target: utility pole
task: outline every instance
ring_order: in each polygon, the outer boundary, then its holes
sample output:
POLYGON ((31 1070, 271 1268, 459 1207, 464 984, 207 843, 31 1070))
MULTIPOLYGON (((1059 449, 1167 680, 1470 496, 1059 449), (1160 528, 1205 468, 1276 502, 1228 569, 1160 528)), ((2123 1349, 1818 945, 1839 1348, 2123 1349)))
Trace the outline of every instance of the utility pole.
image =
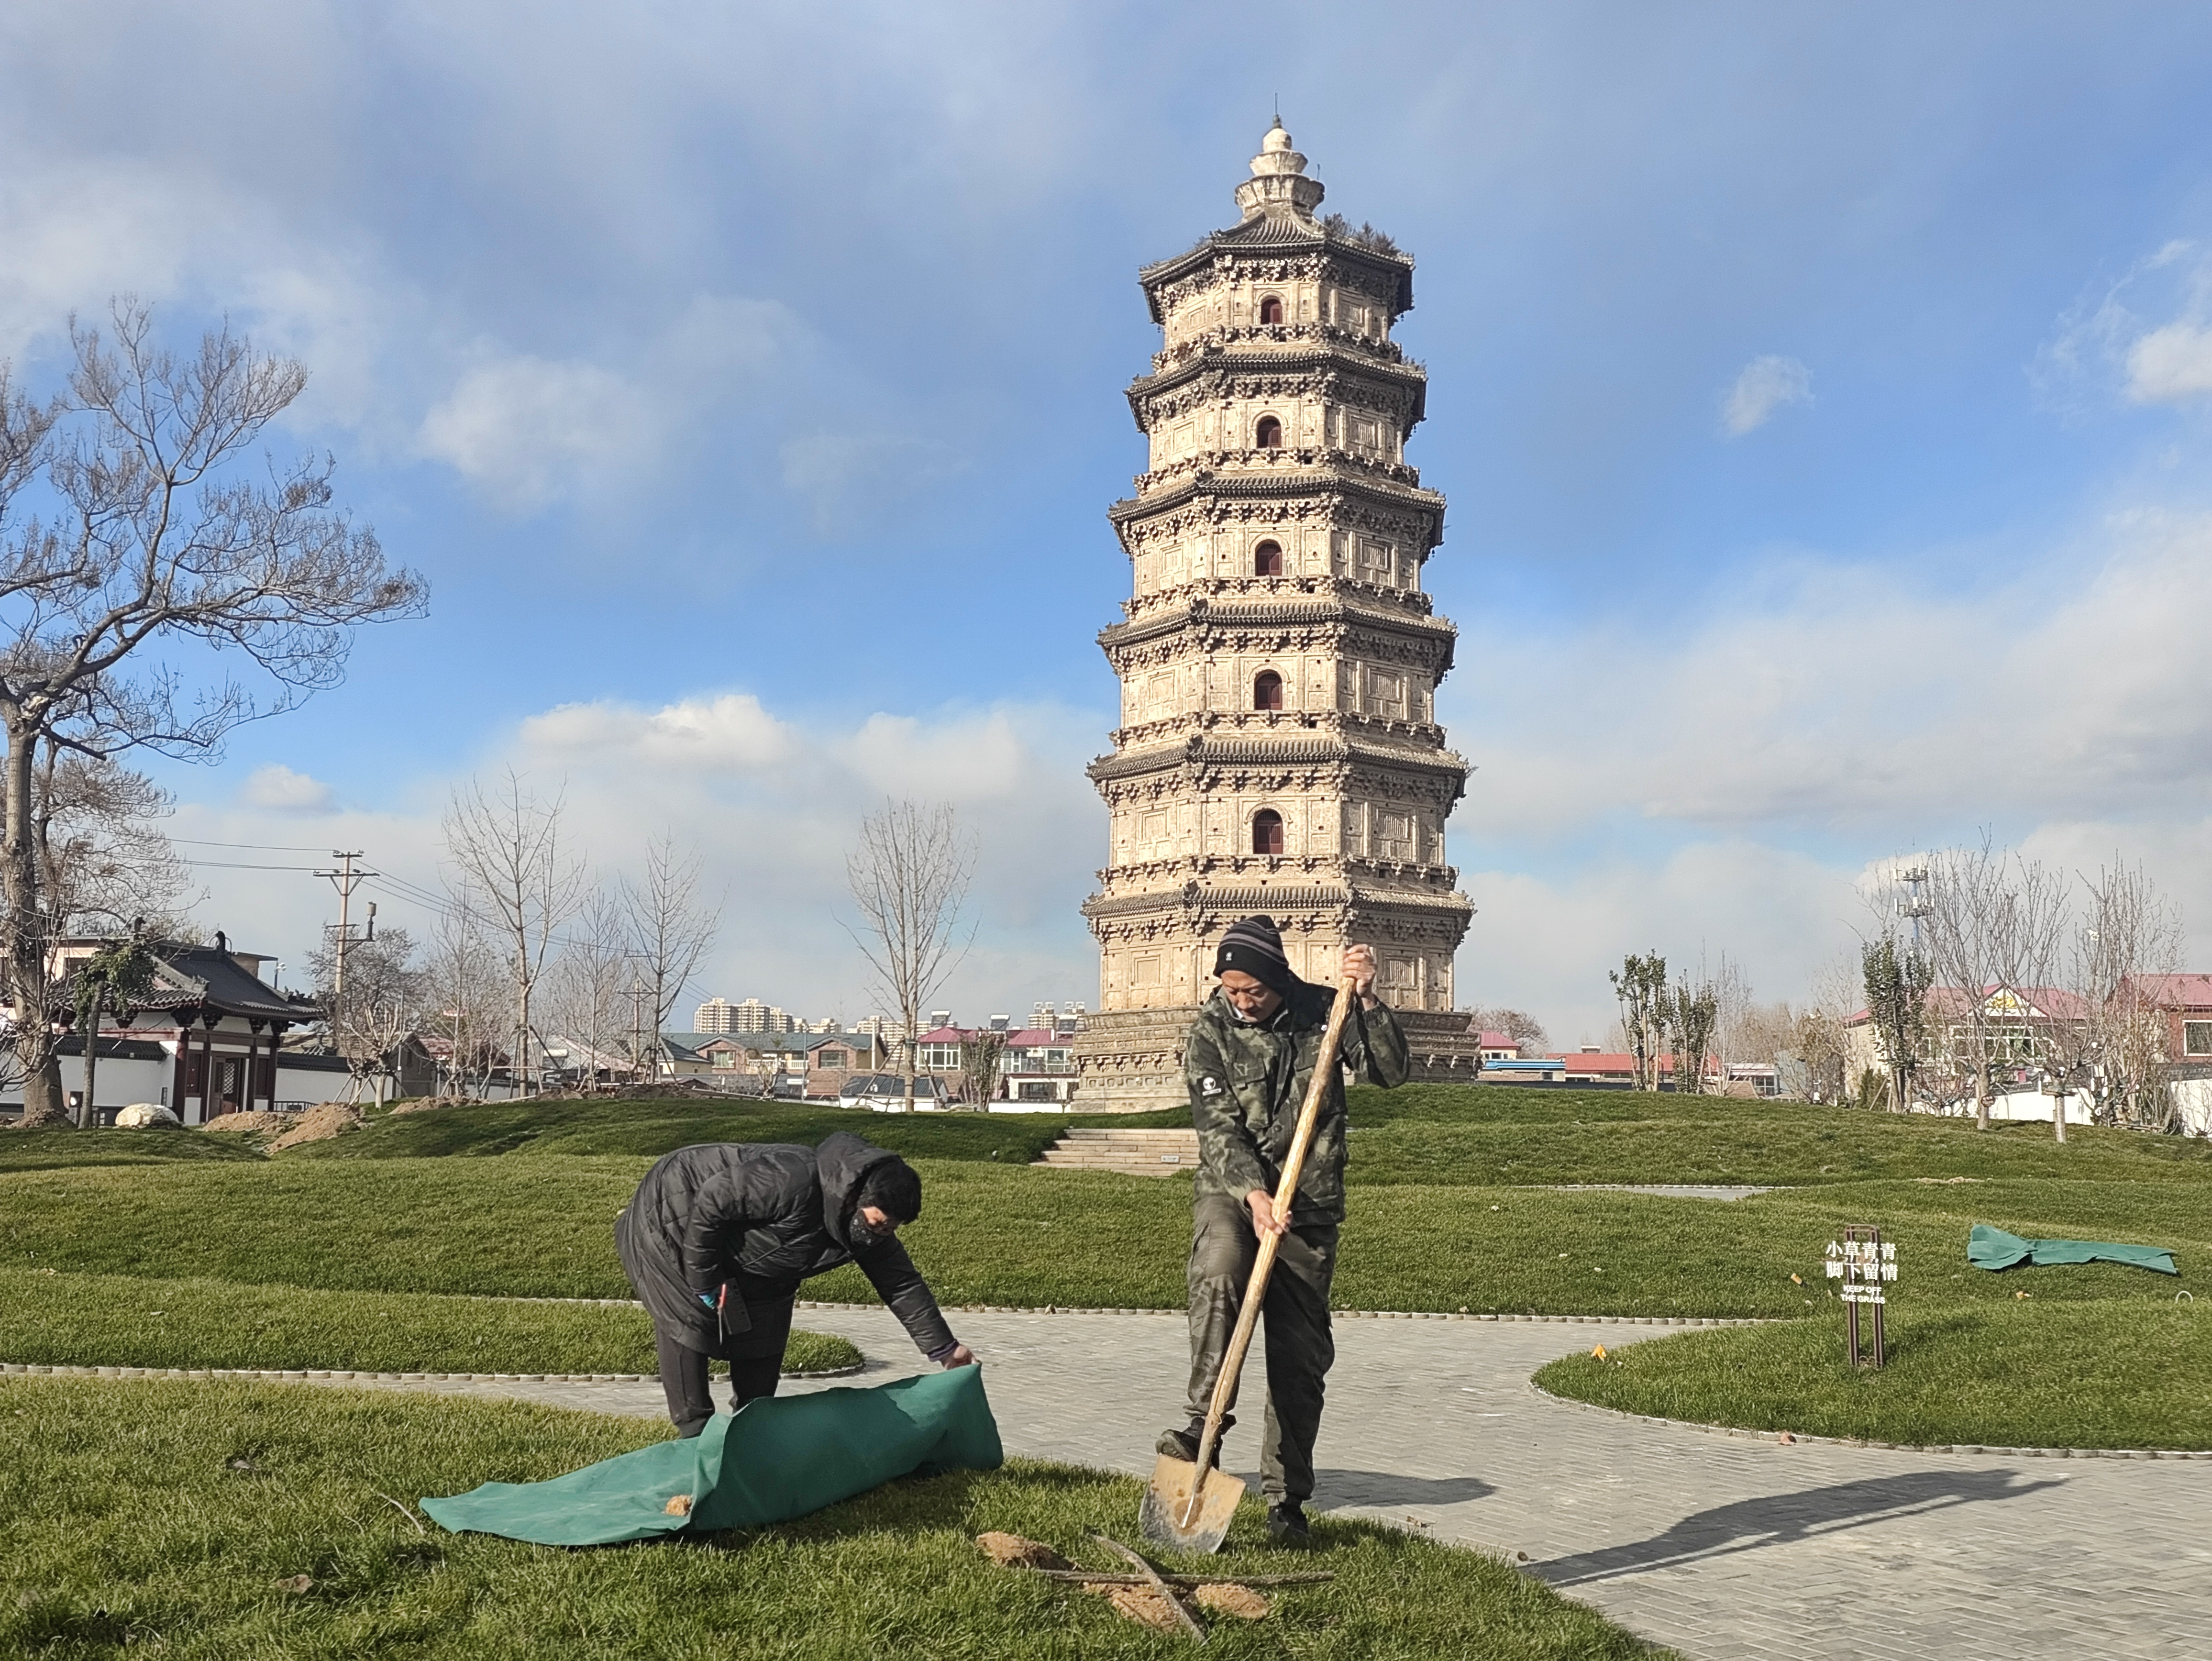
POLYGON ((1929 879, 1929 872, 1925 865, 1916 865, 1899 873, 1899 879, 1910 888, 1910 896, 1902 914, 1911 922, 1912 947, 1916 958, 1921 953, 1921 921, 1931 915, 1931 906, 1922 898, 1921 887, 1929 879))
MULTIPOLYGON (((350 942, 349 897, 361 882, 380 874, 370 870, 355 868, 354 862, 364 857, 362 850, 333 850, 332 857, 340 863, 340 869, 321 871, 315 873, 333 881, 341 902, 341 917, 336 928, 335 963, 333 995, 343 995, 347 949, 350 942)), ((368 939, 373 940, 375 904, 370 903, 368 939)))
MULTIPOLYGON (((633 1082, 637 1082, 644 1051, 642 1008, 644 1000, 653 994, 643 983, 641 973, 634 970, 631 985, 627 990, 633 1007, 632 1032, 633 1082)), ((657 1053, 654 1058, 654 1076, 657 1080, 659 1058, 657 1053)))

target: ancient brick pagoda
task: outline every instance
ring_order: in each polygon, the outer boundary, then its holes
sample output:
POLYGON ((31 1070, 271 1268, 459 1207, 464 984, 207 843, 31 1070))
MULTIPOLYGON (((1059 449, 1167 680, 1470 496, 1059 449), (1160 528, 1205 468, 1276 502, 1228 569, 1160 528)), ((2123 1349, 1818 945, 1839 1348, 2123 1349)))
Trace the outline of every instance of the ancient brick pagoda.
POLYGON ((1453 959, 1472 912, 1444 856, 1443 826, 1468 772, 1434 720, 1433 691, 1451 664, 1456 630, 1433 612, 1420 575, 1442 536, 1445 502, 1403 461, 1404 440, 1425 413, 1425 374, 1391 339, 1392 325, 1412 306, 1412 260, 1381 234, 1314 216, 1324 193, 1278 121, 1236 194, 1241 222, 1139 274, 1164 346, 1127 395, 1150 447, 1149 468, 1109 514, 1133 567, 1133 597, 1099 641, 1122 684, 1121 724, 1089 772, 1109 808, 1109 861, 1084 911, 1102 946, 1100 1006, 1077 1041, 1081 1104, 1092 1110, 1162 1107, 1182 1100, 1179 1044, 1227 924, 1255 911, 1277 919, 1295 970, 1326 981, 1346 942, 1370 941, 1381 958, 1379 992, 1405 1019, 1421 1075, 1468 1078, 1480 1052, 1453 1005, 1453 959))

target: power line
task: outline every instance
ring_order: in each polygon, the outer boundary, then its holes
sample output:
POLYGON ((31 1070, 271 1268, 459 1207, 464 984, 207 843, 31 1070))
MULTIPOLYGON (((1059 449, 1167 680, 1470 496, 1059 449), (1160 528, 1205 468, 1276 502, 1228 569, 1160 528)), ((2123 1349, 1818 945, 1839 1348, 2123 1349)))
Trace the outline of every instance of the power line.
POLYGON ((268 851, 288 851, 320 854, 326 851, 319 846, 257 844, 171 837, 166 839, 171 842, 188 845, 268 851))
POLYGON ((180 862, 198 868, 216 868, 299 872, 315 874, 315 868, 260 863, 220 861, 184 858, 180 862))

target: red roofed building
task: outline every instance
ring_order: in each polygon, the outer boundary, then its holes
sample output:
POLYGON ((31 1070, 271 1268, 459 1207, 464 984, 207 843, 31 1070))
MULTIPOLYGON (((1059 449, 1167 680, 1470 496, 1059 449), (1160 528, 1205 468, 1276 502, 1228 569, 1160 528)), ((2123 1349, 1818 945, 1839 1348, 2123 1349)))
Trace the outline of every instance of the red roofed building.
POLYGON ((2164 1012, 2167 1019, 2167 1038, 2164 1054, 2167 1062, 2212 1064, 2212 975, 2194 973, 2132 977, 2125 986, 2148 1004, 2164 1012))

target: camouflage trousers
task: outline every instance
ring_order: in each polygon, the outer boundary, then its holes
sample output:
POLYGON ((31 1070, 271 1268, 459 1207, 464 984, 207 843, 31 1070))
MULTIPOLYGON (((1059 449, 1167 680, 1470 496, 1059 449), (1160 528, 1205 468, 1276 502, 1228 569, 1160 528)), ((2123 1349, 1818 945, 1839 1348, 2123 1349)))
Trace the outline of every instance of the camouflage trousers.
MULTIPOLYGON (((1261 1311, 1267 1396, 1261 1452, 1262 1489, 1272 1499, 1305 1500, 1313 1492, 1312 1452, 1322 1415, 1325 1377, 1334 1358, 1328 1299, 1338 1247, 1339 1225, 1330 1221, 1295 1222, 1279 1248, 1261 1311)), ((1188 1406, 1194 1419, 1205 1415, 1238 1318, 1258 1244, 1246 1205, 1224 1195, 1201 1195, 1194 1201, 1194 1239, 1187 1271, 1192 1361, 1188 1406)))

